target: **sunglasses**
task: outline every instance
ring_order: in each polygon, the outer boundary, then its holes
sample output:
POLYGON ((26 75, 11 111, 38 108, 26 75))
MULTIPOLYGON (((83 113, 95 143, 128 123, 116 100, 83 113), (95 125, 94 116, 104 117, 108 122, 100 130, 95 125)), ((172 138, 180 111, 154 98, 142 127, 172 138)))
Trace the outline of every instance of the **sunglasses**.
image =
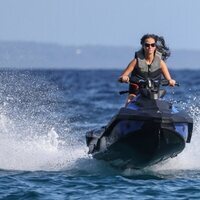
POLYGON ((154 43, 150 43, 152 44, 146 43, 143 45, 146 47, 151 47, 149 46, 154 47, 157 45, 154 43))

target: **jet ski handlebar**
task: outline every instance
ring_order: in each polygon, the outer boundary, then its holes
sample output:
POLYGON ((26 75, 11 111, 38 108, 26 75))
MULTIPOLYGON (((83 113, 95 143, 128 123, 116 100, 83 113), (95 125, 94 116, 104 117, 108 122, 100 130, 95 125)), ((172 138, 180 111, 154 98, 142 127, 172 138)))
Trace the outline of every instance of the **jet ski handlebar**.
MULTIPOLYGON (((161 85, 164 86, 169 86, 170 85, 168 80, 164 79, 161 80, 161 85)), ((179 86, 181 85, 177 82, 176 81, 175 86, 179 86)))
MULTIPOLYGON (((138 84, 140 86, 146 86, 150 88, 154 86, 155 87, 157 87, 161 85, 162 86, 168 86, 170 85, 169 81, 165 79, 159 80, 153 80, 149 79, 143 80, 145 79, 140 79, 139 81, 135 82, 129 81, 129 84, 138 84)), ((176 82, 175 85, 176 86, 180 86, 180 84, 176 82)))
MULTIPOLYGON (((168 86, 170 85, 169 81, 165 79, 159 80, 153 80, 149 79, 143 80, 145 79, 141 79, 137 81, 129 81, 128 84, 133 85, 138 87, 138 89, 144 88, 149 89, 153 92, 159 92, 159 89, 160 85, 163 86, 168 86)), ((119 94, 121 95, 127 93, 129 93, 129 90, 125 91, 120 91, 119 94)), ((180 86, 179 83, 176 83, 175 86, 180 86)))

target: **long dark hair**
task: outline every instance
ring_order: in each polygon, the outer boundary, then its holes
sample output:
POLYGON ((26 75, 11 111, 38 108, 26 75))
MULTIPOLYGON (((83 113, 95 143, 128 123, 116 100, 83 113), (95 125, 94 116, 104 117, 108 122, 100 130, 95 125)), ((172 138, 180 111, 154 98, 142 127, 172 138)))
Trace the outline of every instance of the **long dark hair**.
POLYGON ((166 46, 165 42, 164 37, 153 34, 146 34, 141 38, 141 42, 140 42, 143 47, 144 44, 146 39, 151 38, 153 38, 154 39, 156 44, 157 50, 158 51, 161 53, 162 53, 162 58, 163 60, 167 60, 167 59, 171 54, 170 49, 166 46))

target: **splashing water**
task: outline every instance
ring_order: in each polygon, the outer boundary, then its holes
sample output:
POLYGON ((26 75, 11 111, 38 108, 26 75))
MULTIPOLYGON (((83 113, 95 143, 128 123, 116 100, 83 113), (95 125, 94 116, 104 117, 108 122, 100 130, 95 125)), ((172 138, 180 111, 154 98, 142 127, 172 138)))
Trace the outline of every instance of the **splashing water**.
POLYGON ((60 138, 56 131, 52 127, 46 134, 34 133, 34 127, 30 127, 20 133, 14 123, 1 114, 0 119, 0 168, 10 170, 60 170, 67 167, 70 168, 77 159, 83 157, 85 153, 84 149, 78 148, 75 152, 75 148, 65 145, 67 145, 66 141, 60 138))
POLYGON ((84 157, 86 157, 86 151, 80 144, 71 142, 74 140, 75 135, 71 133, 71 129, 64 116, 63 119, 60 113, 55 111, 62 97, 59 92, 57 86, 48 81, 45 74, 40 72, 20 71, 3 71, 0 75, 1 84, 0 85, 0 169, 13 170, 59 170, 72 168, 77 159, 84 157))

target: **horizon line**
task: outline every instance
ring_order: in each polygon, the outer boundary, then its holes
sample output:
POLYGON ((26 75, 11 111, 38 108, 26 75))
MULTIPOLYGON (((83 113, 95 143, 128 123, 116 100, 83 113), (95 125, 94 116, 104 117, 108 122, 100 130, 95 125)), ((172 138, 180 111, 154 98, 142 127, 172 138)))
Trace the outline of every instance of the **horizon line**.
MULTIPOLYGON (((105 47, 110 48, 108 47, 117 48, 126 48, 139 49, 140 47, 141 46, 136 47, 129 45, 122 45, 108 44, 110 45, 102 44, 70 44, 64 44, 48 41, 41 41, 25 40, 1 40, 0 38, 0 43, 31 43, 41 45, 53 45, 63 47, 71 47, 75 48, 88 47, 105 47)), ((197 48, 192 49, 180 48, 169 48, 173 51, 200 51, 200 49, 195 49, 197 48)))

